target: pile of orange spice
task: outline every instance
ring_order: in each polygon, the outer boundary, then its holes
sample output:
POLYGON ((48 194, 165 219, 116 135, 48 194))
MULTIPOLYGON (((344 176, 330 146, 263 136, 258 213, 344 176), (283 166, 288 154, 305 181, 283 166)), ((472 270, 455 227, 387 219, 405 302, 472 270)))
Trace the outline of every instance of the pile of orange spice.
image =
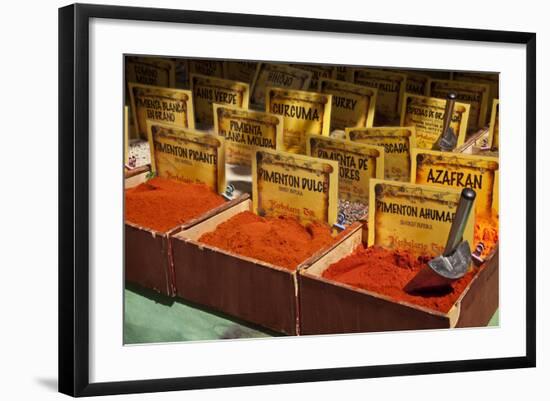
POLYGON ((249 211, 245 211, 238 214, 219 225, 215 231, 203 234, 198 241, 214 247, 230 251, 236 254, 249 257, 291 270, 296 270, 297 266, 326 246, 335 242, 336 238, 332 236, 330 227, 323 223, 311 223, 303 226, 296 218, 288 216, 272 217, 261 217, 249 211))
POLYGON ((416 257, 406 251, 393 251, 377 246, 366 248, 360 246, 354 253, 329 266, 321 275, 325 278, 340 282, 379 294, 385 295, 396 301, 404 301, 444 313, 448 312, 471 281, 476 272, 475 267, 463 277, 453 283, 447 290, 429 293, 415 294, 410 294, 404 291, 404 287, 420 270, 426 266, 431 257, 416 257))
POLYGON ((183 183, 173 180, 156 177, 125 191, 125 220, 136 225, 161 232, 166 232, 179 226, 223 204, 224 198, 212 191, 208 186, 201 184, 183 183))

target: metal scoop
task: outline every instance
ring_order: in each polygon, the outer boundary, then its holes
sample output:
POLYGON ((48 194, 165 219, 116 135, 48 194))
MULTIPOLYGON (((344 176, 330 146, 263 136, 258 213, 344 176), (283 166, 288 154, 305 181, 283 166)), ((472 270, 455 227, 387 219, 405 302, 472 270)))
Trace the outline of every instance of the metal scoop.
POLYGON ((461 240, 470 214, 474 204, 476 193, 473 189, 467 188, 463 188, 460 199, 443 254, 429 261, 428 266, 423 268, 404 288, 406 292, 421 292, 431 290, 439 290, 449 286, 454 281, 464 276, 471 264, 471 252, 469 243, 461 240))
POLYGON ((454 107, 457 95, 455 92, 449 92, 447 96, 445 111, 444 116, 444 122, 442 132, 438 140, 433 147, 436 150, 446 151, 450 151, 454 150, 457 144, 457 136, 454 131, 450 124, 451 124, 454 107))

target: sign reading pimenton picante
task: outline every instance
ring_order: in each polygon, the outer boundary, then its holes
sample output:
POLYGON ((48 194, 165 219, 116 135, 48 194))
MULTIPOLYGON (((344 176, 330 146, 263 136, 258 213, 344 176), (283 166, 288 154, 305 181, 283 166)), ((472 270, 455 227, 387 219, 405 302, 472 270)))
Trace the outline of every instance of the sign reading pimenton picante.
POLYGON ((294 216, 304 223, 315 221, 323 221, 332 226, 336 221, 338 198, 338 162, 330 160, 325 160, 297 154, 267 150, 257 150, 252 165, 253 187, 253 204, 254 212, 261 216, 272 216, 289 215, 294 216))
MULTIPOLYGON (((452 188, 438 188, 432 186, 372 179, 370 183, 368 246, 376 245, 389 249, 409 251, 416 255, 433 256, 439 255, 443 252, 460 197, 460 190, 452 188)), ((474 221, 472 213, 468 221, 463 238, 471 244, 473 239, 474 221)))
POLYGON ((192 130, 154 122, 148 120, 148 136, 151 155, 151 164, 153 173, 160 177, 172 179, 187 183, 203 183, 219 193, 225 191, 225 171, 224 148, 224 138, 192 130))
POLYGON ((338 193, 339 199, 363 203, 361 204, 368 205, 369 192, 369 183, 372 178, 384 178, 384 151, 382 147, 373 145, 367 145, 349 141, 316 135, 307 135, 307 154, 317 158, 338 161, 339 185, 338 193))
POLYGON ((194 116, 192 98, 191 92, 186 90, 170 88, 162 88, 154 86, 131 83, 129 85, 134 122, 140 136, 145 139, 147 138, 147 120, 170 124, 185 128, 194 128, 194 116))
POLYGON ((306 134, 315 134, 328 136, 330 131, 330 120, 332 99, 332 95, 301 91, 276 88, 269 88, 267 91, 266 108, 268 112, 274 114, 282 116, 283 120, 283 141, 281 150, 288 152, 306 154, 306 134))
POLYGON ((252 158, 255 150, 261 148, 276 149, 278 144, 281 146, 283 133, 282 118, 278 115, 214 104, 215 133, 225 138, 225 159, 228 164, 239 165, 250 167, 252 163, 252 158))
POLYGON ((415 127, 372 127, 368 128, 346 128, 346 137, 353 142, 358 143, 381 146, 384 150, 384 179, 391 180, 408 182, 410 180, 411 164, 411 149, 416 146, 415 127))

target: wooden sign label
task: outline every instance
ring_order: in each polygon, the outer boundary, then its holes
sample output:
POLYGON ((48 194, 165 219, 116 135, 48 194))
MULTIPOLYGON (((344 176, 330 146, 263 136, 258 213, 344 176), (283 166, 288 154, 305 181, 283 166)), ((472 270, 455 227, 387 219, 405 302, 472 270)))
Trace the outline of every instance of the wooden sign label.
POLYGON ((265 108, 266 92, 268 87, 274 87, 301 90, 305 90, 309 87, 312 76, 311 72, 283 65, 264 63, 260 63, 257 68, 252 87, 250 102, 258 108, 265 108))
POLYGON ((492 209, 495 208, 498 215, 498 205, 493 198, 496 181, 495 174, 499 168, 498 158, 484 156, 414 149, 412 155, 411 183, 434 185, 461 189, 467 187, 474 189, 476 193, 476 215, 493 215, 492 209))
POLYGON ((276 149, 278 143, 280 147, 282 140, 283 129, 281 117, 271 114, 219 105, 214 104, 214 112, 215 132, 225 138, 225 157, 226 163, 230 164, 241 165, 250 167, 252 163, 252 159, 254 152, 257 148, 263 148, 276 149))
POLYGON ((485 125, 490 87, 486 84, 459 81, 445 80, 430 80, 429 85, 429 96, 445 99, 449 92, 457 92, 457 101, 464 103, 470 104, 470 113, 468 121, 468 131, 474 130, 485 125))
POLYGON ((249 90, 249 84, 201 75, 191 74, 191 88, 193 95, 193 99, 195 115, 195 122, 198 129, 210 129, 214 127, 213 110, 213 104, 223 104, 241 108, 248 108, 249 90))
POLYGON ((306 134, 315 134, 328 136, 330 132, 330 120, 332 96, 325 94, 277 88, 268 88, 266 96, 266 110, 272 114, 281 115, 283 119, 283 138, 281 150, 288 152, 306 154, 306 134))
POLYGON ((404 74, 390 71, 369 69, 354 69, 354 83, 365 86, 378 89, 376 105, 375 125, 391 125, 397 123, 401 114, 402 105, 406 87, 406 75, 404 74))
MULTIPOLYGON (((370 195, 368 223, 368 246, 377 245, 388 249, 409 251, 416 255, 431 256, 437 256, 443 252, 460 197, 460 190, 449 188, 438 188, 431 186, 372 179, 370 185, 370 195)), ((472 213, 468 221, 463 238, 472 244, 473 239, 474 221, 472 213)))
POLYGON ((334 161, 323 160, 307 156, 269 150, 257 150, 252 165, 253 185, 253 204, 254 212, 261 216, 271 216, 290 215, 295 217, 304 223, 315 221, 323 221, 332 226, 336 222, 338 197, 338 163, 334 161))
POLYGON ((487 120, 490 119, 490 107, 492 104, 494 99, 499 99, 499 73, 468 72, 453 72, 452 77, 453 80, 460 81, 472 82, 484 84, 488 84, 490 88, 489 92, 488 101, 488 106, 487 110, 488 114, 486 118, 487 120))
POLYGON ((253 81, 258 65, 258 62, 244 62, 224 61, 223 64, 224 78, 235 81, 243 82, 247 83, 251 85, 253 81))
POLYGON ((499 99, 495 99, 493 100, 489 131, 489 144, 492 149, 499 149, 499 99))
POLYGON ((418 95, 426 95, 428 87, 428 83, 430 79, 430 76, 415 72, 406 71, 405 73, 407 77, 406 89, 406 93, 410 93, 418 95))
POLYGON ((353 81, 353 69, 346 66, 336 66, 335 68, 334 66, 333 74, 331 78, 336 80, 349 82, 352 83, 353 81))
MULTIPOLYGON (((416 133, 416 147, 427 149, 432 149, 438 140, 441 134, 443 129, 446 100, 430 97, 415 95, 406 93, 404 106, 401 118, 401 126, 411 126, 415 127, 416 133)), ((457 147, 461 146, 464 142, 466 136, 467 126, 467 122, 469 119, 470 104, 455 102, 454 111, 450 126, 454 131, 457 136, 457 147)))
POLYGON ((350 141, 315 135, 307 135, 307 155, 326 160, 333 160, 338 162, 339 175, 338 196, 340 200, 347 200, 368 205, 369 193, 369 183, 372 178, 383 178, 384 174, 384 151, 382 147, 378 146, 355 143, 350 141))
POLYGON ((191 92, 186 90, 170 88, 162 88, 154 86, 131 83, 129 85, 132 109, 136 127, 140 136, 145 139, 147 138, 147 125, 146 121, 149 120, 175 125, 184 128, 194 128, 194 116, 191 92))
POLYGON ((409 182, 411 171, 411 149, 416 147, 415 127, 374 127, 370 128, 346 128, 346 137, 353 142, 374 145, 382 146, 384 150, 384 178, 387 180, 409 182))
POLYGON ((192 130, 154 122, 147 121, 152 170, 157 176, 176 180, 187 183, 201 183, 207 185, 215 192, 222 193, 225 189, 225 166, 223 146, 224 142, 223 138, 192 130))
POLYGON ((308 88, 306 89, 313 91, 319 91, 319 83, 320 79, 327 78, 331 78, 335 67, 315 64, 291 64, 292 67, 298 68, 302 70, 308 71, 312 73, 312 77, 308 88))
POLYGON ((332 102, 330 130, 343 130, 348 127, 371 127, 373 124, 377 93, 377 89, 365 87, 341 81, 329 79, 321 79, 319 83, 319 92, 332 95, 332 102))
POLYGON ((221 78, 223 77, 223 62, 219 60, 204 60, 191 59, 189 62, 189 74, 195 74, 221 78))
POLYGON ((125 76, 126 81, 147 85, 158 86, 167 88, 175 86, 175 66, 172 61, 165 59, 160 59, 152 57, 127 57, 126 61, 125 76))

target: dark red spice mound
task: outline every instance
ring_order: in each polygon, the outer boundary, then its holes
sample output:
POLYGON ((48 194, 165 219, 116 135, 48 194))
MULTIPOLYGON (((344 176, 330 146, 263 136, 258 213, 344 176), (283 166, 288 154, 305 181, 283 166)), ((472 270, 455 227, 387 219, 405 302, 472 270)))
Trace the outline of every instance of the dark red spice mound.
POLYGON ((376 293, 388 296, 397 301, 404 301, 445 313, 449 311, 475 275, 475 270, 470 271, 462 278, 452 283, 451 287, 447 292, 427 293, 420 295, 412 295, 402 290, 406 285, 423 267, 427 266, 428 257, 416 257, 405 251, 392 251, 376 246, 368 248, 360 247, 352 254, 329 266, 321 275, 325 278, 340 282, 376 293))

